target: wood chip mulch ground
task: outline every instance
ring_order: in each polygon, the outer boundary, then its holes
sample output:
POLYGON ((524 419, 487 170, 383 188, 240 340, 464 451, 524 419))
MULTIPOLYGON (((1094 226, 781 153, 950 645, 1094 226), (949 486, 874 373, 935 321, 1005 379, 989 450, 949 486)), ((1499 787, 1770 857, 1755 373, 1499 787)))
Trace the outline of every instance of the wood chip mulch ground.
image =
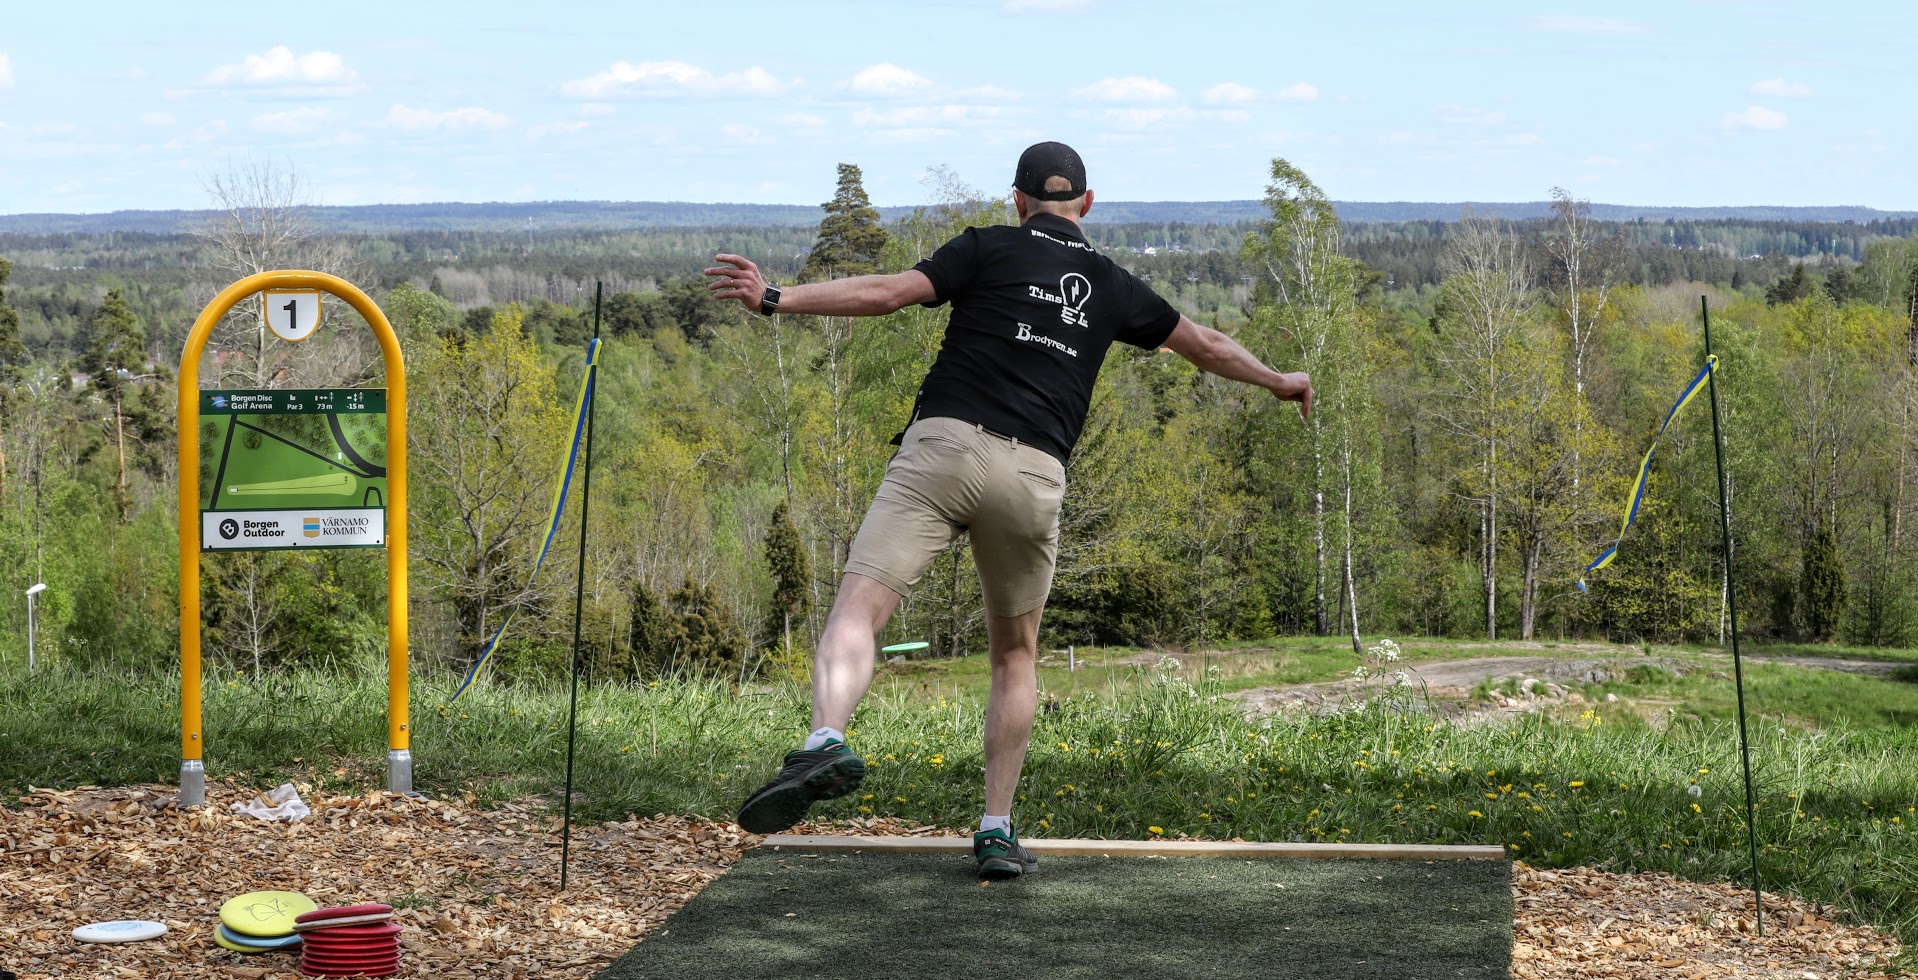
MULTIPOLYGON (((559 823, 536 803, 493 808, 385 794, 338 796, 299 787, 313 814, 298 823, 272 823, 228 811, 230 803, 255 799, 251 789, 209 786, 209 806, 182 812, 171 787, 149 786, 29 792, 18 809, 0 808, 0 968, 25 980, 115 978, 248 978, 296 980, 293 953, 238 954, 213 945, 218 908, 229 897, 256 890, 299 890, 323 906, 378 901, 394 905, 404 928, 402 978, 585 978, 594 976, 718 876, 758 839, 729 824, 665 816, 573 828, 568 890, 559 891, 559 823), (172 930, 157 941, 113 945, 76 943, 71 930, 90 921, 160 919, 172 930)), ((1542 870, 1516 864, 1513 976, 1527 980, 1610 978, 1791 978, 1795 980, 1891 978, 1898 945, 1889 937, 1839 922, 1837 910, 1767 896, 1765 938, 1752 935, 1749 894, 1735 888, 1689 883, 1661 875, 1617 875, 1586 869, 1542 870)), ((802 825, 797 832, 884 835, 957 833, 889 820, 802 825)))

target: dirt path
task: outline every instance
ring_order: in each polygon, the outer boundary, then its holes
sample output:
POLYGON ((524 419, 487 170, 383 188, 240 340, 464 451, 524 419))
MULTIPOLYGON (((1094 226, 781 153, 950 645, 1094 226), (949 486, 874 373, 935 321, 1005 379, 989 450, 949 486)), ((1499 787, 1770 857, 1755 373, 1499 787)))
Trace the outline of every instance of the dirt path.
MULTIPOLYGON (((1553 649, 1567 652, 1560 655, 1492 657, 1405 664, 1404 669, 1423 700, 1428 698, 1440 715, 1454 719, 1483 720, 1514 716, 1558 704, 1584 704, 1584 698, 1571 686, 1602 683, 1628 674, 1634 668, 1650 667, 1683 676, 1709 665, 1709 669, 1729 669, 1732 659, 1729 654, 1702 654, 1698 660, 1655 656, 1602 656, 1576 655, 1618 649, 1598 644, 1566 644, 1553 649), (1495 693, 1491 700, 1471 700, 1471 691, 1488 682, 1501 687, 1508 681, 1518 684, 1517 698, 1495 693)), ((1341 680, 1253 689, 1231 695, 1253 719, 1296 710, 1325 715, 1364 695, 1353 680, 1341 680)), ((1902 663, 1823 657, 1745 655, 1744 660, 1888 678, 1902 663)), ((1494 644, 1466 644, 1456 648, 1469 649, 1494 644)))

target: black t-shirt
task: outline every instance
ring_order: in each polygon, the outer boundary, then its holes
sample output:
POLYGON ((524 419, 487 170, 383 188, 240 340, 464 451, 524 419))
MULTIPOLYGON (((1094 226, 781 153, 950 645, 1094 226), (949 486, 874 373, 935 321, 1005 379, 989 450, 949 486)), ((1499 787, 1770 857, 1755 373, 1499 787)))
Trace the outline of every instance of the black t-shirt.
POLYGON ((950 417, 972 422, 1036 446, 1065 461, 1083 428, 1094 383, 1110 344, 1115 340, 1150 350, 1162 344, 1176 327, 1180 314, 1141 281, 1089 246, 1075 222, 1055 215, 1037 213, 1021 226, 970 227, 915 266, 934 286, 935 299, 926 306, 952 302, 953 309, 940 351, 922 386, 914 417, 950 417))

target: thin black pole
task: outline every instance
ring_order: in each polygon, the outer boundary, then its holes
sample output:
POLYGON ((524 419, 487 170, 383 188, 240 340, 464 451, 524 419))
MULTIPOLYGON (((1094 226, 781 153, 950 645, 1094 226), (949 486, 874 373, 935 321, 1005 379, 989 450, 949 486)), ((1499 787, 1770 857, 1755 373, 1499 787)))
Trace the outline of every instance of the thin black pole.
MULTIPOLYGON (((567 890, 568 880, 571 812, 572 808, 577 704, 581 666, 581 640, 583 616, 583 587, 585 579, 594 418, 596 405, 596 358, 589 356, 586 385, 588 392, 580 525, 578 568, 576 580, 575 631, 572 661, 562 839, 562 859, 560 891, 567 890)), ((596 282, 593 328, 593 344, 598 343, 603 289, 603 282, 596 282)))
MULTIPOLYGON (((1745 807, 1757 933, 1761 938, 1764 934, 1761 885, 1755 827, 1755 800, 1742 673, 1742 662, 1739 650, 1739 631, 1736 610, 1736 590, 1733 578, 1728 493, 1722 450, 1722 432, 1714 369, 1707 373, 1712 407, 1714 445, 1720 495, 1720 513, 1726 581, 1726 597, 1731 635, 1745 795, 1745 807)), ((1701 312, 1704 324, 1705 351, 1708 358, 1712 356, 1708 298, 1701 295, 1701 312)))

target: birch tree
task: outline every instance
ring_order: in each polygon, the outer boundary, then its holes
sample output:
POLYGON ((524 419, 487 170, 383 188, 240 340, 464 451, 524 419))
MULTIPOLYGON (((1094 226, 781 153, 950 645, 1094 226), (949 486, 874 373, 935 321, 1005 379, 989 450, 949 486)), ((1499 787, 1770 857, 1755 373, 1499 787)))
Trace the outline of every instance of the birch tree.
POLYGON ((1497 566, 1500 525, 1502 436, 1519 387, 1520 376, 1511 363, 1513 348, 1523 342, 1523 333, 1536 304, 1531 285, 1531 271, 1518 241, 1494 220, 1467 213, 1462 217, 1458 234, 1445 254, 1440 321, 1443 334, 1437 352, 1439 393, 1451 404, 1442 417, 1464 450, 1457 476, 1462 495, 1478 509, 1480 563, 1487 639, 1497 638, 1497 566))
MULTIPOLYGON (((1271 331, 1288 349, 1252 351, 1310 373, 1322 404, 1338 399, 1340 362, 1329 353, 1348 344, 1353 322, 1359 264, 1339 255, 1339 222, 1330 200, 1301 170, 1282 158, 1274 158, 1265 203, 1272 217, 1259 231, 1248 235, 1241 249, 1241 260, 1260 275, 1252 318, 1256 332, 1271 331)), ((1327 452, 1343 457, 1343 446, 1326 446, 1327 413, 1317 411, 1307 422, 1311 471, 1309 488, 1314 558, 1313 618, 1316 635, 1327 635, 1330 627, 1326 593, 1327 563, 1325 473, 1327 452)))

